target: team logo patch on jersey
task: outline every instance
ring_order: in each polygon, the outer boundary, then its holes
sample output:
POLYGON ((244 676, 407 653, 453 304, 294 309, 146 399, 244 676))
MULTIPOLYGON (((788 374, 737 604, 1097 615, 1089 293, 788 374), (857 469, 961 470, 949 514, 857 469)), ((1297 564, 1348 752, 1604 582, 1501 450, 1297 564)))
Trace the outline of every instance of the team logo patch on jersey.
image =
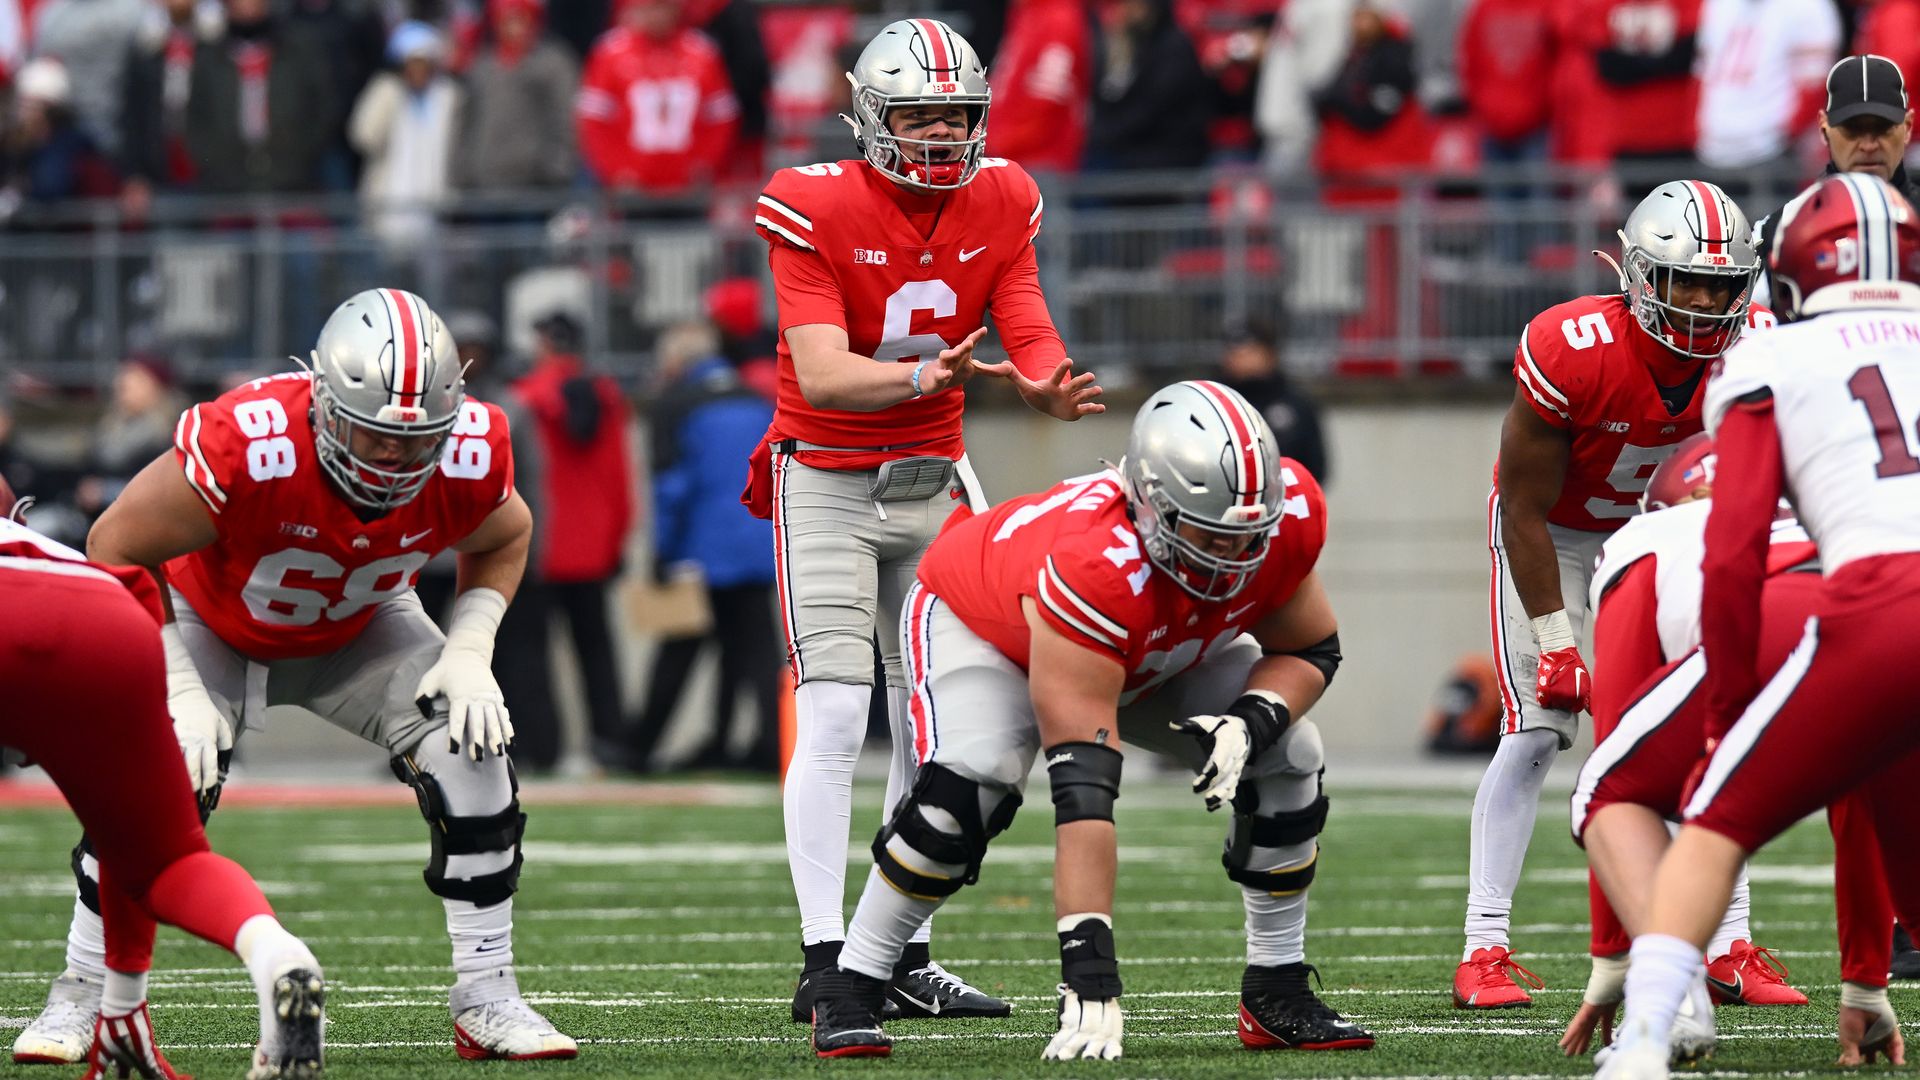
POLYGON ((855 248, 853 261, 857 265, 871 265, 882 266, 887 265, 887 254, 886 250, 855 248))
POLYGON ((1607 420, 1602 422, 1597 426, 1603 431, 1619 433, 1625 433, 1631 431, 1631 424, 1627 422, 1612 420, 1607 420))
POLYGON ((304 524, 282 521, 279 527, 280 534, 300 537, 306 539, 316 539, 319 533, 316 527, 304 524))

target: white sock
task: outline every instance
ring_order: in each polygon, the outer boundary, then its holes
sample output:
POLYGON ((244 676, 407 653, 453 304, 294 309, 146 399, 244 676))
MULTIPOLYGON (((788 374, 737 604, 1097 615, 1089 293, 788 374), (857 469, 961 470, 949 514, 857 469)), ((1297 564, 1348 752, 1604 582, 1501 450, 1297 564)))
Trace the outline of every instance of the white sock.
POLYGON ((260 1014, 261 1048, 270 1052, 275 1048, 276 1027, 273 998, 275 977, 289 962, 319 968, 305 943, 285 929, 272 914, 250 916, 242 925, 231 948, 246 966, 256 990, 260 1014))
POLYGON ((73 915, 70 923, 66 953, 67 970, 98 986, 106 977, 104 923, 102 917, 87 907, 76 894, 73 915))
MULTIPOLYGON (((889 981, 895 965, 909 940, 923 931, 942 901, 909 897, 885 881, 876 867, 870 869, 868 879, 849 927, 839 961, 840 968, 889 981)), ((932 870, 939 873, 961 873, 965 868, 936 865, 932 870)))
MULTIPOLYGON (((895 806, 908 793, 918 768, 910 703, 911 693, 909 689, 889 686, 886 691, 892 744, 885 799, 886 816, 890 817, 895 806)), ((915 930, 910 940, 915 943, 929 943, 931 935, 931 913, 927 921, 915 930)))
POLYGON ((1266 891, 1242 886, 1246 912, 1247 960, 1249 965, 1274 966, 1303 962, 1307 906, 1307 889, 1285 896, 1274 896, 1266 891))
POLYGON ((1668 935, 1648 933, 1634 939, 1625 986, 1626 1010, 1623 1030, 1666 1044, 1669 1039, 1675 1016, 1704 965, 1703 953, 1687 941, 1668 935))
POLYGON ((147 971, 133 972, 124 972, 108 969, 104 981, 100 1010, 103 1015, 123 1016, 134 1011, 146 1000, 148 976, 147 971))
POLYGON ((511 933, 513 902, 511 898, 496 904, 483 906, 465 901, 443 899, 456 981, 450 993, 450 1005, 456 1014, 474 1006, 512 999, 519 995, 514 975, 511 933))
POLYGON ((803 945, 843 938, 846 870, 851 822, 853 772, 864 738, 872 689, 864 685, 809 680, 796 689, 796 740, 782 796, 788 861, 801 916, 803 945))
POLYGON ((1747 868, 1742 862, 1734 883, 1728 908, 1705 953, 1710 958, 1717 958, 1730 952, 1732 943, 1737 940, 1752 941, 1750 925, 1751 898, 1747 868))
POLYGON ((1477 791, 1471 822, 1469 873, 1464 961, 1477 949, 1508 946, 1512 906, 1537 815, 1546 776, 1559 751, 1557 733, 1545 730, 1526 730, 1503 736, 1477 791))

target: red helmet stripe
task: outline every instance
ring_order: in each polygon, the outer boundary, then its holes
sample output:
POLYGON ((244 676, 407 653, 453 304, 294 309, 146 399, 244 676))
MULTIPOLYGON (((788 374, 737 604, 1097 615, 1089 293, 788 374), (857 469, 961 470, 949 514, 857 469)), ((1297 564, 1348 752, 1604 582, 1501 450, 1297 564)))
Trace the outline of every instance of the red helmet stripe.
POLYGON ((394 392, 400 397, 399 405, 406 406, 418 406, 425 389, 426 376, 421 355, 419 325, 408 295, 396 288, 385 291, 396 314, 399 333, 396 345, 394 392))
POLYGON ((1218 383, 1197 379, 1193 384, 1213 403, 1227 421, 1239 453, 1235 455, 1240 474, 1237 480, 1241 506, 1257 506, 1266 483, 1252 419, 1246 415, 1228 391, 1218 383))
POLYGON ((928 43, 929 49, 929 65, 933 72, 953 72, 957 66, 953 60, 940 24, 931 19, 915 19, 914 22, 928 43))
POLYGON ((1701 209, 1703 238, 1706 253, 1727 254, 1727 240, 1731 240, 1723 223, 1725 219, 1717 198, 1718 192, 1705 183, 1697 181, 1686 181, 1701 209))

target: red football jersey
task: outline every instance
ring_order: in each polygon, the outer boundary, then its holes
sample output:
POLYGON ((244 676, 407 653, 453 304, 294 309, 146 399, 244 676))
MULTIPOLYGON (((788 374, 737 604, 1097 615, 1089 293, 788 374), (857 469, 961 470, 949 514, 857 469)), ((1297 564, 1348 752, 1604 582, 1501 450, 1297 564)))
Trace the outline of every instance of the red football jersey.
MULTIPOLYGON (((1638 512, 1637 501, 1655 467, 1671 453, 1674 445, 1701 430, 1706 361, 1682 358, 1639 327, 1623 295, 1585 296, 1547 309, 1528 323, 1515 354, 1514 373, 1530 406, 1550 425, 1571 432, 1572 444, 1561 495, 1547 515, 1550 523, 1582 531, 1612 532, 1638 512), (1696 380, 1685 406, 1671 413, 1661 399, 1659 387, 1681 387, 1690 379, 1696 380)), ((1748 315, 1748 332, 1775 323, 1770 311, 1755 304, 1748 315)))
POLYGON ((219 538, 210 546, 170 561, 163 567, 170 582, 224 641, 243 654, 261 661, 325 654, 350 643, 370 619, 377 604, 405 593, 431 556, 465 538, 513 493, 513 465, 507 419, 498 407, 468 398, 446 444, 439 468, 414 499, 371 521, 363 521, 325 475, 316 456, 309 376, 296 372, 254 381, 184 412, 175 431, 175 451, 188 480, 213 514, 219 538))
POLYGON ((580 147, 588 167, 605 187, 663 194, 683 191, 691 184, 713 178, 731 152, 741 110, 717 48, 703 33, 688 28, 661 42, 618 26, 600 37, 589 55, 575 106, 580 147))
POLYGON ((816 408, 801 393, 784 331, 802 324, 834 324, 847 330, 851 352, 883 362, 918 363, 961 341, 991 316, 1010 358, 1030 377, 1045 378, 1067 354, 1041 297, 1033 242, 1042 227, 1043 201, 1030 175, 1005 159, 986 158, 970 184, 941 196, 919 196, 901 190, 863 160, 819 164, 777 171, 756 204, 756 227, 769 244, 779 312, 778 397, 770 438, 791 438, 838 448, 897 447, 889 453, 800 455, 801 462, 822 468, 870 468, 892 457, 962 455, 963 393, 945 392, 868 413, 816 408), (931 223, 931 234, 922 234, 914 218, 931 223))
POLYGON ((117 583, 125 587, 154 619, 157 627, 163 617, 159 588, 152 575, 143 568, 105 565, 88 561, 84 554, 5 517, 0 517, 0 570, 34 572, 117 583))
POLYGON ((1025 670, 1029 661, 1030 633, 1020 605, 1032 596, 1044 620, 1071 641, 1119 661, 1127 672, 1121 705, 1136 701, 1285 604, 1313 569, 1325 541, 1327 522, 1324 498, 1318 483, 1298 461, 1281 459, 1287 499, 1268 554, 1253 579, 1227 601, 1208 602, 1194 598, 1147 560, 1130 518, 1119 476, 1111 470, 1066 480, 1043 492, 1012 499, 983 514, 966 516, 943 531, 920 562, 918 578, 972 630, 1025 670))

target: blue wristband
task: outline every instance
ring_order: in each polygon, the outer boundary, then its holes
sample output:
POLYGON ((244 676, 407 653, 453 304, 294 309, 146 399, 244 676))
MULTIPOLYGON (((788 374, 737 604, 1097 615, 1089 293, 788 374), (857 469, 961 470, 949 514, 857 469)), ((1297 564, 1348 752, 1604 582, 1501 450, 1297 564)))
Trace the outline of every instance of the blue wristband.
POLYGON ((922 359, 913 369, 911 377, 911 385, 915 399, 926 395, 921 386, 921 376, 924 368, 935 361, 922 359))

